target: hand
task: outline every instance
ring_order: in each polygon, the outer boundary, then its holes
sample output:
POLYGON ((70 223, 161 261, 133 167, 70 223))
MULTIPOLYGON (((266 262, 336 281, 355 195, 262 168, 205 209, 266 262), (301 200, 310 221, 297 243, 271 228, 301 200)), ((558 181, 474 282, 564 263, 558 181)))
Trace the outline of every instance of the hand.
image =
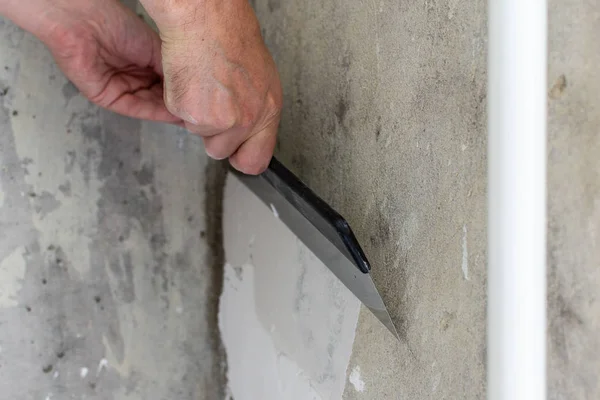
POLYGON ((118 1, 112 0, 0 0, 7 8, 7 16, 26 29, 31 31, 47 45, 60 68, 75 86, 91 101, 112 111, 135 118, 182 124, 181 119, 171 114, 164 104, 163 95, 162 68, 159 37, 148 25, 118 1))
POLYGON ((204 138, 206 151, 212 157, 218 159, 228 158, 234 167, 246 173, 255 174, 262 172, 268 165, 274 149, 282 101, 281 85, 275 64, 262 39, 258 22, 247 0, 196 0, 192 1, 154 0, 141 0, 161 31, 163 64, 165 80, 165 102, 170 112, 184 120, 186 128, 204 138))

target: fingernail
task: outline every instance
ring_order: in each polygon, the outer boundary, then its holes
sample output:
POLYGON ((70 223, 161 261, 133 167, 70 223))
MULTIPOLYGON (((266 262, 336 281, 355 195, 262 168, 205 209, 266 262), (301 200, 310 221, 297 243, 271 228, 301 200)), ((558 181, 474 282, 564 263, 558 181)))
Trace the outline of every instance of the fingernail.
POLYGON ((205 147, 205 151, 208 156, 213 159, 218 161, 226 158, 228 157, 217 157, 213 155, 211 155, 211 154, 205 147))

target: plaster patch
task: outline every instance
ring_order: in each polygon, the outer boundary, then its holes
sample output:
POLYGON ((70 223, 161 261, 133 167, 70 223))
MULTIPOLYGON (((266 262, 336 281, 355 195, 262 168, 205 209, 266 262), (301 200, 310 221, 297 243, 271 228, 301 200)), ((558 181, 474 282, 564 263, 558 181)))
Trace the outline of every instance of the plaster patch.
POLYGON ((462 268, 463 276, 465 280, 470 280, 469 276, 468 261, 468 255, 467 232, 467 228, 466 223, 463 227, 462 248, 462 268))
POLYGON ((22 287, 26 269, 26 262, 23 256, 24 252, 24 247, 18 247, 0 262, 0 275, 3 279, 0 279, 0 308, 13 307, 18 305, 18 301, 17 296, 22 287))
POLYGON ((219 327, 228 356, 228 373, 229 389, 233 398, 237 400, 278 400, 282 399, 293 400, 321 400, 302 369, 291 359, 277 350, 269 332, 265 330, 256 315, 254 272, 254 267, 248 264, 238 268, 239 274, 231 264, 226 264, 224 275, 224 288, 220 303, 219 327))
POLYGON ((278 399, 304 399, 319 398, 334 400, 342 398, 361 303, 273 212, 269 204, 264 204, 233 175, 229 175, 225 186, 223 228, 225 257, 228 264, 225 272, 224 289, 221 299, 220 324, 229 366, 229 379, 235 399, 270 399, 269 394, 278 399), (262 342, 255 350, 245 349, 247 343, 262 342), (287 395, 289 387, 299 394, 287 395), (249 339, 249 330, 259 339, 249 339))
POLYGON ((360 368, 357 364, 353 369, 349 377, 349 381, 353 386, 356 391, 360 392, 364 392, 366 386, 364 381, 362 380, 360 372, 360 368))

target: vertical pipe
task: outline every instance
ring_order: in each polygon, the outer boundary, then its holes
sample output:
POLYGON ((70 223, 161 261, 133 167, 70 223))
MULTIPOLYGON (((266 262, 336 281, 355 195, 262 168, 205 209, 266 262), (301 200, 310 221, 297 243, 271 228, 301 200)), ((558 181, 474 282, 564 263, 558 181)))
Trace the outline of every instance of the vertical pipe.
POLYGON ((546 250, 546 79, 547 57, 547 0, 489 0, 488 97, 488 303, 487 347, 488 400, 543 400, 546 395, 546 250))

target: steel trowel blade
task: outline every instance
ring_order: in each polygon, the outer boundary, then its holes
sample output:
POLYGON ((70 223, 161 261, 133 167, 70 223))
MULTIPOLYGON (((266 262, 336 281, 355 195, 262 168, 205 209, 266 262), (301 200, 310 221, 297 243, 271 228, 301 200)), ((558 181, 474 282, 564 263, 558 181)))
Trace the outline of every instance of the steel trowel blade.
POLYGON ((282 164, 273 157, 267 170, 258 176, 247 175, 232 170, 241 181, 268 206, 275 209, 280 219, 336 276, 389 330, 395 337, 399 338, 397 331, 370 274, 371 267, 361 247, 346 220, 330 206, 313 192, 282 164))

